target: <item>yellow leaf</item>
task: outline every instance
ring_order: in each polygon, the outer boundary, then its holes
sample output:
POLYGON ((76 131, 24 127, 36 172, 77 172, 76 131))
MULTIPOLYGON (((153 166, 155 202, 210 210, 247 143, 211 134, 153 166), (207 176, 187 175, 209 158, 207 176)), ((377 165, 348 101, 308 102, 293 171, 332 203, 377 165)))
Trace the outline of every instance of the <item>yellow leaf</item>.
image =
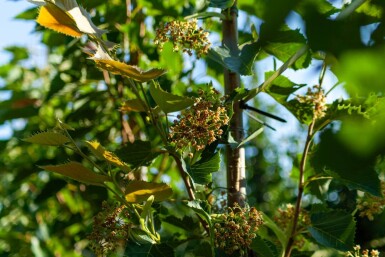
POLYGON ((162 69, 151 69, 147 71, 144 71, 137 67, 126 64, 125 63, 109 59, 103 59, 93 58, 97 66, 101 69, 109 71, 112 73, 128 77, 140 82, 146 82, 150 80, 154 79, 166 73, 166 71, 162 69))
POLYGON ((144 112, 146 111, 144 107, 143 106, 142 102, 138 99, 131 99, 133 100, 128 100, 124 102, 120 108, 120 111, 125 112, 135 111, 136 112, 144 112))
POLYGON ((103 186, 105 181, 110 181, 109 177, 102 175, 96 173, 90 170, 85 167, 80 163, 71 161, 71 162, 59 165, 51 165, 43 166, 39 167, 47 171, 55 172, 68 177, 75 180, 83 183, 101 186, 103 186))
POLYGON ((125 193, 126 193, 125 198, 128 202, 135 203, 139 203, 147 200, 150 196, 154 195, 155 201, 162 201, 168 199, 173 193, 171 188, 167 184, 163 183, 156 183, 141 181, 132 181, 127 185, 125 193))
POLYGON ((109 163, 117 167, 122 169, 122 170, 127 172, 131 170, 130 169, 127 164, 122 161, 113 153, 106 150, 99 142, 95 141, 86 141, 87 145, 87 146, 98 159, 107 161, 109 163))
POLYGON ((36 21, 41 25, 45 27, 64 34, 74 37, 79 37, 83 34, 78 30, 75 20, 68 14, 63 10, 57 6, 47 1, 46 5, 41 7, 39 13, 38 17, 36 21))

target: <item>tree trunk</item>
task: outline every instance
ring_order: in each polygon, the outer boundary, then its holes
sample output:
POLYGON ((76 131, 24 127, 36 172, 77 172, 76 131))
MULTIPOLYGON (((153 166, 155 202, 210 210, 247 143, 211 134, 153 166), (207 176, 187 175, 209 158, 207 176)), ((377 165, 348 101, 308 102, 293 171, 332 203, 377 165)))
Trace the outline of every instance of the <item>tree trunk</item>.
MULTIPOLYGON (((237 202, 240 206, 244 206, 246 189, 245 187, 246 183, 245 178, 245 152, 243 147, 234 149, 227 145, 226 154, 227 161, 226 165, 227 171, 228 206, 232 206, 237 202)), ((223 20, 222 27, 223 40, 222 44, 229 49, 231 54, 238 55, 238 40, 237 17, 238 12, 237 7, 237 0, 231 8, 224 10, 224 13, 227 19, 223 20)), ((234 113, 230 123, 230 132, 236 141, 241 142, 243 138, 243 124, 242 109, 240 109, 239 104, 235 102, 234 107, 234 113)), ((228 95, 236 88, 240 87, 240 75, 225 68, 224 72, 225 94, 228 95)))

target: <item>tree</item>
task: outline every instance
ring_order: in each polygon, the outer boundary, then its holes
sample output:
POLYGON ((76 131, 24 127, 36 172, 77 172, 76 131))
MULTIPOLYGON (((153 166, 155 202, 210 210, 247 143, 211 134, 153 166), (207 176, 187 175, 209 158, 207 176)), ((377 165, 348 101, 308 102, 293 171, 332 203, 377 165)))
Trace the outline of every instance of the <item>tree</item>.
MULTIPOLYGON (((25 48, 8 47, 14 58, 0 72, 6 83, 5 90, 12 90, 12 98, 2 103, 1 122, 22 118, 26 121, 24 129, 14 132, 14 138, 2 143, 2 211, 1 248, 5 255, 66 256, 271 256, 318 255, 331 256, 344 252, 354 256, 365 256, 358 246, 383 249, 383 224, 384 188, 382 124, 385 120, 381 111, 384 104, 382 80, 384 56, 383 2, 357 0, 340 8, 325 1, 168 1, 84 2, 84 9, 75 1, 31 0, 40 6, 21 13, 19 19, 37 19, 37 29, 49 51, 47 67, 24 67, 21 62, 29 57, 25 48), (266 142, 275 143, 274 150, 280 149, 280 143, 269 139, 270 125, 245 117, 255 117, 255 112, 283 121, 279 116, 255 108, 268 107, 254 98, 261 93, 267 94, 294 116, 306 129, 297 143, 303 151, 283 151, 273 159, 262 155, 270 150, 266 142), (287 69, 307 69, 315 62, 320 63, 318 85, 298 84, 282 75, 287 69), (265 57, 274 60, 273 70, 266 73, 264 82, 258 87, 254 70, 265 57), (290 179, 280 177, 277 159, 287 154, 293 162, 290 179), (306 34, 287 25, 289 14, 300 15, 306 28, 306 34), (327 103, 328 94, 337 86, 344 87, 349 97, 327 103), (335 75, 339 82, 325 93, 324 77, 327 72, 335 75), (210 36, 221 35, 221 45, 210 41, 210 36), (226 184, 221 186, 222 176, 215 175, 226 170, 226 184), (362 40, 363 32, 368 33, 368 42, 362 40), (196 74, 206 74, 204 81, 196 74), (239 16, 246 21, 238 23, 239 16), (247 77, 252 83, 246 86, 247 77)), ((374 249, 370 254, 378 257, 374 249)))

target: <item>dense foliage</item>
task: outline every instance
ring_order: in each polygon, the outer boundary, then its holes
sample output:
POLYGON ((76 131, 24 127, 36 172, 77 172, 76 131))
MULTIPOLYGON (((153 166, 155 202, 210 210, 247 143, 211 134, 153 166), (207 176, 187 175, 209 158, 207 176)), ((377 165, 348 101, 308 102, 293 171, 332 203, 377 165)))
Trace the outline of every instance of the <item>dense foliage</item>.
POLYGON ((17 121, 26 123, 21 129, 14 129, 13 137, 0 143, 1 168, 0 205, 0 256, 342 256, 381 256, 385 251, 385 213, 384 128, 385 4, 380 0, 356 0, 351 3, 321 0, 268 0, 157 1, 137 0, 117 1, 31 0, 35 5, 15 18, 36 21, 36 30, 47 49, 47 63, 43 66, 25 65, 30 56, 27 48, 11 46, 6 49, 13 56, 9 63, 0 67, 0 75, 4 83, 0 90, 11 92, 10 99, 1 102, 0 124, 17 121), (224 152, 245 148, 246 180, 236 182, 247 189, 244 201, 233 200, 224 163, 232 157, 224 152), (263 114, 282 121, 277 115, 296 119, 294 137, 278 141, 273 137, 289 127, 276 123, 274 132, 256 107, 269 111, 263 114), (297 73, 315 68, 319 77, 318 84, 299 84, 281 74, 288 70, 297 73), (224 72, 241 76, 242 85, 230 90, 224 72), (235 33, 226 30, 225 22, 232 22, 234 12, 240 20, 235 33), (336 87, 345 89, 347 97, 328 102, 336 87), (256 75, 267 59, 274 63, 263 79, 256 75), (244 122, 235 128, 234 121, 240 115, 237 108, 244 109, 244 122), (228 38, 236 35, 239 45, 235 47, 226 44, 228 38), (336 76, 336 85, 325 85, 325 76, 336 76), (270 96, 270 104, 266 104, 261 95, 270 96), (237 135, 238 129, 245 132, 241 141, 237 135), (302 29, 293 27, 293 18, 302 29))

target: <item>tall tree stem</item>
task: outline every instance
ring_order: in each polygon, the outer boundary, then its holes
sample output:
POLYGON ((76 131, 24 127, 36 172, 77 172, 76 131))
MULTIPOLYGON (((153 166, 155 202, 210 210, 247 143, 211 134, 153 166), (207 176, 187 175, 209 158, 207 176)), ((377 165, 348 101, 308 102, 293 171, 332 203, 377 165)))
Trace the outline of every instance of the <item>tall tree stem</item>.
MULTIPOLYGON (((245 159, 244 148, 237 148, 233 149, 228 145, 226 149, 227 165, 227 176, 228 198, 228 205, 232 206, 236 203, 242 206, 244 205, 245 197, 245 159)), ((222 44, 229 49, 231 54, 237 55, 239 50, 238 47, 238 38, 237 17, 238 13, 237 6, 237 1, 235 1, 232 7, 224 10, 223 13, 226 17, 222 22, 222 33, 223 37, 222 44)), ((243 124, 242 111, 239 106, 239 104, 234 104, 234 113, 230 123, 230 131, 234 139, 239 142, 243 139, 243 124)), ((224 73, 225 93, 228 95, 235 89, 240 87, 240 75, 225 68, 224 73)))

